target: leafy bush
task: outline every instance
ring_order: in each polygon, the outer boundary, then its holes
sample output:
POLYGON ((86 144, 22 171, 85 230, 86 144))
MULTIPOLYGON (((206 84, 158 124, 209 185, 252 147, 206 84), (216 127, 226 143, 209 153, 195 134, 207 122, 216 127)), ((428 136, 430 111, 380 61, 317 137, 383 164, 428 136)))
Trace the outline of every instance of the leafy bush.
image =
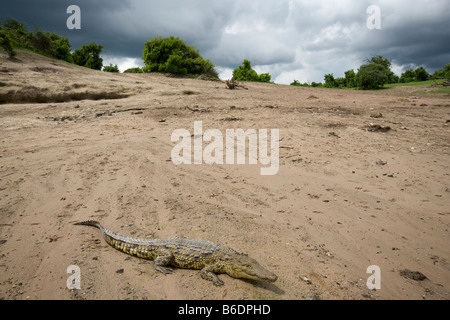
POLYGON ((436 77, 443 77, 450 78, 450 64, 446 64, 442 70, 438 70, 433 73, 433 76, 436 77))
POLYGON ((369 63, 372 63, 379 64, 385 67, 386 71, 385 70, 387 78, 386 83, 394 83, 398 82, 398 77, 391 71, 391 67, 392 65, 390 60, 380 55, 376 55, 378 56, 373 56, 369 61, 369 63))
POLYGON ((86 67, 97 70, 101 70, 103 62, 103 58, 100 58, 100 54, 102 51, 103 45, 98 45, 93 42, 87 45, 83 45, 80 49, 75 50, 72 55, 74 63, 78 65, 86 67))
POLYGON ((424 81, 428 80, 429 76, 429 73, 422 67, 418 67, 414 72, 415 77, 415 81, 424 81))
POLYGON ((0 47, 2 47, 7 53, 10 58, 11 58, 17 55, 16 51, 14 50, 12 46, 10 37, 2 30, 0 28, 0 47))
POLYGON ((183 41, 178 38, 173 37, 165 38, 157 37, 145 43, 143 55, 145 66, 143 69, 144 72, 161 72, 184 75, 190 74, 195 75, 203 75, 214 78, 218 78, 218 74, 214 68, 215 67, 209 60, 205 60, 194 47, 186 45, 183 41))
POLYGON ((413 82, 415 78, 415 74, 414 70, 410 69, 409 69, 402 73, 402 74, 399 80, 400 83, 404 83, 413 82))
POLYGON ((73 63, 73 60, 71 52, 71 46, 67 38, 64 37, 54 33, 52 32, 48 34, 48 35, 51 41, 52 47, 52 52, 51 54, 54 58, 68 62, 73 63))
POLYGON ((256 71, 251 68, 251 63, 248 59, 244 59, 243 63, 235 69, 233 71, 233 78, 237 81, 245 81, 266 82, 270 82, 271 78, 270 74, 266 73, 265 73, 258 75, 256 71))
POLYGON ((29 45, 30 39, 30 35, 22 23, 14 19, 7 19, 0 28, 3 30, 6 35, 8 35, 11 41, 11 45, 14 47, 21 47, 25 48, 29 45))
POLYGON ((233 71, 233 78, 238 81, 257 81, 258 79, 258 74, 251 67, 251 63, 250 61, 245 59, 242 64, 235 69, 233 71))
POLYGON ((22 23, 14 19, 7 19, 0 28, 5 37, 8 37, 11 47, 17 47, 27 49, 50 57, 69 62, 73 62, 71 55, 70 45, 67 39, 62 36, 45 31, 41 31, 37 27, 33 33, 28 32, 22 23))
POLYGON ((270 74, 268 73, 263 73, 259 75, 258 81, 261 82, 270 82, 271 78, 270 74))
POLYGON ((36 29, 32 35, 31 33, 31 45, 34 47, 35 51, 42 53, 45 55, 50 56, 52 55, 52 42, 49 36, 49 34, 38 29, 36 29))
POLYGON ((353 88, 356 87, 356 75, 353 69, 345 72, 345 86, 349 88, 353 88))
POLYGON ((324 82, 325 80, 324 87, 328 88, 332 88, 336 87, 335 79, 334 78, 333 74, 326 74, 324 77, 324 82))
POLYGON ((120 72, 118 67, 117 64, 113 66, 111 63, 109 66, 105 66, 103 67, 103 71, 108 72, 118 73, 120 72))
POLYGON ((132 68, 130 68, 125 70, 124 73, 143 73, 143 72, 142 68, 136 67, 132 68))
POLYGON ((369 89, 378 89, 382 87, 388 80, 388 71, 384 65, 376 63, 368 63, 370 64, 365 64, 360 67, 356 76, 356 82, 359 88, 366 90, 369 89))
POLYGON ((301 86, 301 83, 297 80, 293 79, 295 80, 291 83, 289 84, 292 86, 301 86))

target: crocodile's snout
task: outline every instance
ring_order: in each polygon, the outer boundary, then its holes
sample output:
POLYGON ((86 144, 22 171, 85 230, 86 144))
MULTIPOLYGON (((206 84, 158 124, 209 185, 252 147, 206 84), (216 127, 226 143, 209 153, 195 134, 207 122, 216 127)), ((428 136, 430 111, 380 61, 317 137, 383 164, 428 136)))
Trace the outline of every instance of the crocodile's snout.
POLYGON ((233 262, 230 263, 230 269, 226 272, 231 276, 237 278, 243 278, 262 281, 274 282, 279 278, 275 274, 269 271, 260 265, 256 260, 251 258, 246 255, 238 254, 235 258, 233 262))

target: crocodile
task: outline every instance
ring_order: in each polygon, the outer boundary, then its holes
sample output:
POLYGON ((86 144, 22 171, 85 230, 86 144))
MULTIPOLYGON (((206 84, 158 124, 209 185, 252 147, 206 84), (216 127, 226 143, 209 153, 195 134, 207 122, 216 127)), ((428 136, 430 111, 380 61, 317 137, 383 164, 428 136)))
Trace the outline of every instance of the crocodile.
POLYGON ((160 239, 139 239, 123 236, 115 233, 105 228, 97 221, 88 220, 75 223, 75 225, 83 225, 95 227, 101 230, 104 240, 111 246, 118 250, 130 255, 145 259, 152 260, 155 269, 164 274, 168 274, 174 272, 172 267, 201 270, 200 274, 202 278, 213 282, 214 285, 219 286, 225 284, 222 280, 218 278, 217 274, 227 274, 232 277, 237 278, 247 279, 270 282, 276 282, 277 276, 263 267, 254 259, 245 254, 241 253, 229 248, 225 249, 212 242, 201 240, 197 240, 182 238, 160 239))

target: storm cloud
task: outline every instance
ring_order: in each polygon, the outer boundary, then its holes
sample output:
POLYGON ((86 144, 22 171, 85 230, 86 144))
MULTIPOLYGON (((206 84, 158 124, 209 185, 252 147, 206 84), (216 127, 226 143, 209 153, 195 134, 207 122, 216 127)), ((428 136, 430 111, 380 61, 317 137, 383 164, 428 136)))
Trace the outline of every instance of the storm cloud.
POLYGON ((289 83, 296 79, 302 82, 321 82, 325 73, 332 73, 337 77, 343 76, 345 71, 357 68, 373 55, 382 55, 392 60, 395 72, 399 73, 410 67, 424 66, 431 73, 450 62, 450 20, 448 16, 450 5, 448 0, 421 1, 417 0, 382 1, 355 0, 323 1, 269 0, 189 0, 148 1, 140 0, 102 0, 98 1, 50 0, 31 1, 15 0, 2 5, 0 20, 13 18, 25 23, 30 31, 35 27, 67 36, 74 49, 91 42, 101 43, 104 47, 104 64, 118 64, 121 69, 143 65, 142 54, 145 42, 156 36, 175 36, 196 47, 204 57, 211 60, 217 67, 223 78, 231 77, 231 71, 247 58, 258 72, 269 72, 277 83, 289 83), (81 8, 81 30, 67 30, 66 21, 69 16, 66 12, 67 6, 75 4, 81 8), (380 29, 369 29, 366 22, 369 16, 366 9, 371 5, 379 6, 381 13, 380 29))

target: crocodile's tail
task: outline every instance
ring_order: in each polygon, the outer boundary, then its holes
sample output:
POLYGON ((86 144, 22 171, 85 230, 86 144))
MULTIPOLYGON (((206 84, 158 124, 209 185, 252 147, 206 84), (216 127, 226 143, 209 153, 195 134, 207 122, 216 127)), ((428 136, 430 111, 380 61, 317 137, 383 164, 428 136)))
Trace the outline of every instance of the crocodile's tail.
POLYGON ((98 221, 92 220, 86 220, 88 221, 83 221, 75 223, 73 224, 76 225, 81 225, 92 226, 98 228, 103 232, 104 229, 98 221))

